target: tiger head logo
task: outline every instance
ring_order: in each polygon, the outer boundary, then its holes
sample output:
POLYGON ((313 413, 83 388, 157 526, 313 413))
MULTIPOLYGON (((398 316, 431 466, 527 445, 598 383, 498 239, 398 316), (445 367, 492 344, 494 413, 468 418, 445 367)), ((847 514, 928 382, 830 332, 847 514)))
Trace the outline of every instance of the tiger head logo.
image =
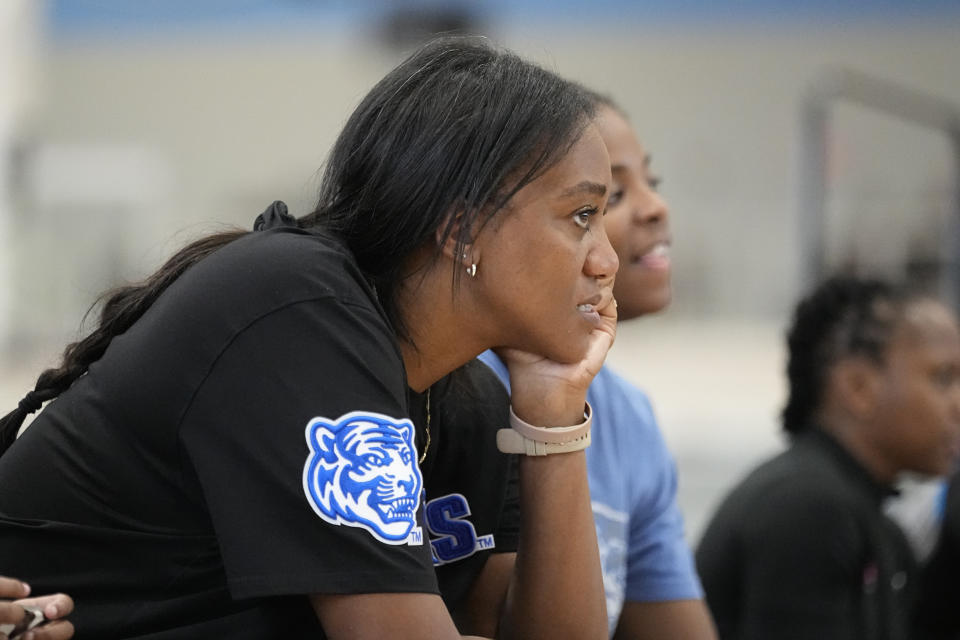
POLYGON ((306 429, 306 437, 310 452, 304 468, 303 481, 305 494, 314 511, 323 519, 332 524, 364 528, 377 539, 388 544, 422 544, 421 529, 415 525, 422 487, 422 476, 417 464, 414 441, 414 427, 409 420, 398 420, 372 412, 351 412, 334 421, 319 417, 311 420, 306 429))

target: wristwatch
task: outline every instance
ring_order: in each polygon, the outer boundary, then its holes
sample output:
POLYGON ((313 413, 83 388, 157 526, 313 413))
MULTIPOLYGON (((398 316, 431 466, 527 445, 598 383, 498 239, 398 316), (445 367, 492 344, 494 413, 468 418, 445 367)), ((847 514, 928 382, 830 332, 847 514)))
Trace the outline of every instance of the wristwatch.
POLYGON ((534 426, 517 417, 511 406, 509 418, 511 428, 497 430, 497 447, 502 453, 521 454, 535 456, 541 456, 583 450, 591 444, 590 430, 592 421, 592 407, 586 402, 584 410, 584 422, 574 426, 549 428, 534 426))

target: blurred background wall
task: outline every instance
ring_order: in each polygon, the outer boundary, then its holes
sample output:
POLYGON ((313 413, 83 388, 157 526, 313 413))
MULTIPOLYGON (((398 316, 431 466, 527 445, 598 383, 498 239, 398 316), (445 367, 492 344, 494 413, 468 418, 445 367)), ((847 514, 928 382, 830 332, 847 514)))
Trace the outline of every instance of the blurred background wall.
POLYGON ((936 285, 953 274, 958 168, 949 130, 916 123, 844 100, 825 101, 829 126, 812 130, 803 107, 835 90, 839 71, 860 73, 929 101, 946 113, 960 103, 960 6, 948 0, 780 2, 776 0, 651 2, 646 0, 438 2, 347 0, 5 0, 0 7, 0 402, 11 408, 68 340, 76 339, 84 312, 103 288, 145 276, 183 242, 223 225, 248 226, 271 200, 284 199, 298 215, 310 210, 324 158, 343 122, 362 95, 426 33, 451 30, 482 33, 562 74, 613 96, 630 113, 673 210, 675 303, 668 313, 624 325, 610 362, 651 393, 681 471, 681 498, 692 540, 723 491, 756 461, 781 445, 776 416, 784 397, 782 335, 790 307, 814 273, 842 266, 896 275, 918 271, 936 285), (811 166, 822 173, 820 183, 804 177, 811 166))

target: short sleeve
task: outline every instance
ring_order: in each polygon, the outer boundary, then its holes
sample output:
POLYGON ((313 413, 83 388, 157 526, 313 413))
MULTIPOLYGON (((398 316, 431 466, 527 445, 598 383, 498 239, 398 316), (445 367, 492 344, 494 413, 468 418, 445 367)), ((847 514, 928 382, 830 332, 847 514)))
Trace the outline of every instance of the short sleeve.
POLYGON ((291 304, 261 316, 240 331, 215 361, 183 418, 180 430, 184 475, 195 477, 207 506, 219 544, 231 594, 236 598, 303 593, 419 592, 438 593, 423 525, 422 476, 418 467, 413 426, 408 417, 405 378, 400 357, 386 326, 373 308, 324 298, 291 304))
POLYGON ((677 600, 700 599, 703 595, 694 565, 691 551, 685 539, 683 519, 676 501, 677 480, 675 467, 668 453, 664 450, 664 456, 657 480, 654 498, 648 506, 639 508, 631 515, 625 600, 643 602, 677 600))
POLYGON ((632 387, 627 402, 632 415, 628 422, 633 425, 630 450, 643 452, 644 482, 637 484, 629 515, 626 601, 651 602, 702 598, 702 592, 689 546, 685 538, 683 518, 676 501, 677 491, 677 474, 675 464, 658 428, 652 408, 646 395, 632 387))

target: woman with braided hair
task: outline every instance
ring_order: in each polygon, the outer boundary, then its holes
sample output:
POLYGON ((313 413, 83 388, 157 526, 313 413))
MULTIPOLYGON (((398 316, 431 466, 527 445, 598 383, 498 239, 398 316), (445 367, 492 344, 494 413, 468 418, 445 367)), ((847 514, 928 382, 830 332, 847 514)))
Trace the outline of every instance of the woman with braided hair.
POLYGON ((76 638, 457 638, 470 633, 509 638, 605 638, 604 597, 583 452, 590 441, 586 391, 614 338, 616 317, 612 286, 618 262, 601 222, 611 181, 609 156, 593 121, 593 103, 578 86, 482 41, 456 38, 430 42, 385 76, 355 109, 330 154, 316 210, 296 219, 278 201, 259 217, 252 231, 233 231, 201 239, 182 250, 144 282, 109 293, 94 333, 66 349, 62 365, 41 375, 35 388, 0 427, 7 450, 0 458, 0 567, 29 581, 38 592, 64 591, 76 600, 76 638), (512 400, 475 355, 498 347, 514 381, 512 400), (18 440, 12 441, 26 413, 52 399, 18 440))
POLYGON ((960 453, 960 333, 954 313, 934 299, 876 280, 839 277, 826 281, 798 305, 788 336, 789 399, 783 413, 783 426, 792 439, 788 450, 756 469, 729 494, 708 525, 697 551, 697 563, 708 601, 722 639, 907 640, 915 592, 915 568, 907 542, 898 527, 883 514, 882 505, 901 471, 941 475, 951 471, 960 453))

